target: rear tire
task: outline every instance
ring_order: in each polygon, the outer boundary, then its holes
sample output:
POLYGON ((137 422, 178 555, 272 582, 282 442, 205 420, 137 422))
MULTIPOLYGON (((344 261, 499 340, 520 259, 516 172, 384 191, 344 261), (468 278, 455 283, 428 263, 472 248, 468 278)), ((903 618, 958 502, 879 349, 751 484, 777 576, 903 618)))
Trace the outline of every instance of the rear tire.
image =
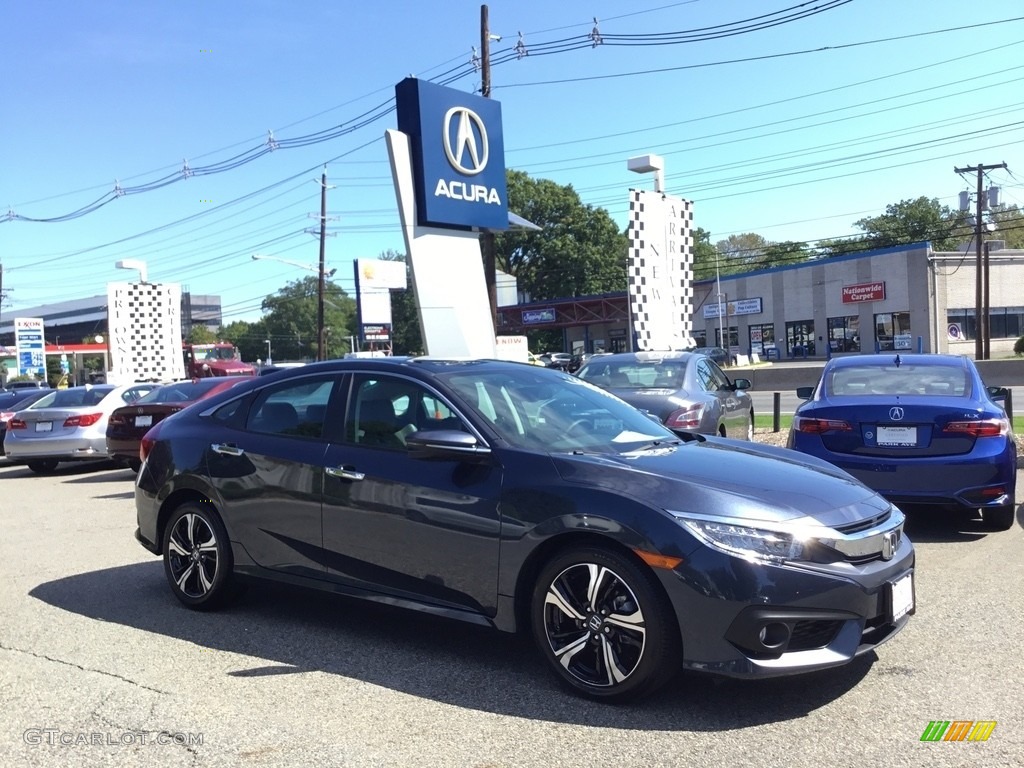
POLYGON ((129 469, 133 472, 137 474, 141 467, 141 460, 136 458, 134 459, 129 459, 127 463, 129 469))
POLYGON ((555 555, 541 570, 533 591, 531 607, 531 624, 535 642, 555 674, 574 692, 605 702, 623 702, 648 695, 672 679, 681 667, 681 645, 676 617, 653 574, 646 567, 610 549, 594 546, 582 546, 568 549, 555 555))
POLYGON ((51 459, 44 460, 30 461, 27 465, 30 470, 38 474, 48 474, 55 471, 59 463, 57 460, 51 459))
POLYGON ((990 528, 994 530, 1001 531, 1009 530, 1013 526, 1016 516, 1016 505, 1011 503, 997 507, 983 509, 982 514, 984 523, 990 528))
POLYGON ((195 610, 210 610, 220 607, 235 594, 232 583, 233 558, 226 531, 212 503, 187 502, 173 512, 164 531, 162 549, 166 577, 175 597, 186 606, 195 610))

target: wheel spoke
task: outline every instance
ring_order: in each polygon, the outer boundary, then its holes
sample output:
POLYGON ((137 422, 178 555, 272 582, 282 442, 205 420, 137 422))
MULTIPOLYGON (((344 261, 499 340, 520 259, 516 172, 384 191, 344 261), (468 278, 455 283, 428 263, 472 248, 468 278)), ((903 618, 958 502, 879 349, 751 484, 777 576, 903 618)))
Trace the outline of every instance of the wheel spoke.
POLYGON ((620 665, 614 648, 607 638, 603 634, 600 638, 601 651, 600 659, 603 664, 607 678, 607 684, 612 685, 623 682, 633 670, 623 671, 620 665))
POLYGON ((586 564, 589 576, 587 595, 588 604, 592 609, 596 608, 597 600, 601 585, 608 570, 602 566, 594 564, 586 564))
POLYGON ((574 657, 586 647, 589 636, 589 633, 584 632, 581 636, 571 643, 568 644, 559 649, 554 649, 554 654, 559 659, 562 666, 568 669, 574 657))
POLYGON ((190 514, 186 516, 189 544, 194 547, 199 543, 200 526, 203 522, 199 516, 194 514, 190 514))
POLYGON ((207 576, 205 567, 204 567, 203 563, 198 563, 196 567, 203 594, 208 593, 212 586, 212 580, 207 576))
POLYGON ((171 533, 168 543, 168 548, 175 554, 182 557, 189 557, 190 551, 179 542, 177 529, 171 533))
POLYGON ((642 612, 638 606, 637 610, 630 614, 611 614, 606 617, 606 622, 631 631, 637 631, 641 633, 645 632, 645 622, 642 612))
POLYGON ((583 621, 586 616, 572 606, 566 596, 563 595, 557 582, 551 585, 545 597, 545 605, 552 605, 566 615, 579 621, 583 621))
POLYGON ((178 578, 176 583, 178 587, 183 593, 188 594, 188 592, 185 587, 187 581, 193 572, 195 567, 191 562, 188 566, 178 578))
POLYGON ((204 543, 199 545, 198 549, 200 553, 207 554, 215 554, 217 550, 217 545, 215 540, 211 538, 210 540, 204 543))

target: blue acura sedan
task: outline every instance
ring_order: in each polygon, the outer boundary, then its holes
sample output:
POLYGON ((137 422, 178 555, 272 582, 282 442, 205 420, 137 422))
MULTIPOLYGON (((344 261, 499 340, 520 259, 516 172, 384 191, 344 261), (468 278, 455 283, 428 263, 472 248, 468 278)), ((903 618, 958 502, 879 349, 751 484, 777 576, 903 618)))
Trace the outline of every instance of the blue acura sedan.
POLYGON ((817 385, 796 390, 806 401, 797 408, 789 437, 788 447, 830 461, 906 510, 913 505, 980 511, 991 528, 1006 530, 1013 525, 1016 510, 1015 491, 1017 456, 1011 421, 996 398, 1006 395, 997 388, 986 388, 972 360, 956 355, 885 354, 836 358, 827 363, 817 385))

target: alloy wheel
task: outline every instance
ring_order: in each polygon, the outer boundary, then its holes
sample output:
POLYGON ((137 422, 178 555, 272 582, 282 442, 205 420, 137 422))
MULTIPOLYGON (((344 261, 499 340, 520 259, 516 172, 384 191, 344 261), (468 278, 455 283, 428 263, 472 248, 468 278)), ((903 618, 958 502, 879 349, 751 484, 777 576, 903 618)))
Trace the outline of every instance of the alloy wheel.
POLYGON ((167 542, 166 553, 169 576, 183 596, 194 600, 199 600, 209 595, 214 586, 220 564, 218 540, 211 523, 198 513, 189 512, 178 517, 170 529, 167 542))

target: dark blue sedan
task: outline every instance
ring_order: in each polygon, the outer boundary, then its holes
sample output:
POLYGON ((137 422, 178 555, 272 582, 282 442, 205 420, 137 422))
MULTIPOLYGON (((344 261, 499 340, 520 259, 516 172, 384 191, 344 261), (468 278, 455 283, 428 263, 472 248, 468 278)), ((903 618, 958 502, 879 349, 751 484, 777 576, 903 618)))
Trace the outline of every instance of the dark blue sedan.
POLYGON ((789 438, 789 447, 831 462, 900 506, 951 507, 973 512, 980 509, 986 522, 999 531, 1012 527, 1015 517, 1015 487, 1017 456, 1012 426, 1003 407, 996 400, 998 389, 987 389, 971 359, 949 355, 887 354, 836 358, 827 363, 817 386, 798 389, 798 394, 808 400, 797 408, 789 438))

